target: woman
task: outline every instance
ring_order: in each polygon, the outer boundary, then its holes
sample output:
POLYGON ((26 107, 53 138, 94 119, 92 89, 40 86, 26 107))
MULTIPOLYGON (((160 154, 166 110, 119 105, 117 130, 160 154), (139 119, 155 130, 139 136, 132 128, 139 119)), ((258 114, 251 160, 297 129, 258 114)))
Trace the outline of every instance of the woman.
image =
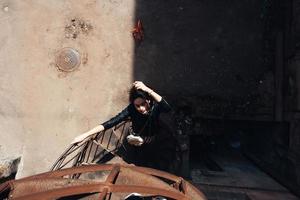
POLYGON ((129 99, 130 103, 124 110, 114 117, 106 122, 78 136, 74 139, 73 144, 81 142, 87 138, 99 132, 112 127, 129 118, 132 120, 132 131, 127 137, 127 144, 125 140, 126 156, 125 161, 138 165, 143 166, 157 168, 163 170, 167 170, 170 163, 173 159, 175 148, 171 135, 164 131, 159 121, 159 116, 161 112, 169 112, 171 109, 168 103, 158 94, 144 84, 143 82, 135 81, 130 91, 129 99))

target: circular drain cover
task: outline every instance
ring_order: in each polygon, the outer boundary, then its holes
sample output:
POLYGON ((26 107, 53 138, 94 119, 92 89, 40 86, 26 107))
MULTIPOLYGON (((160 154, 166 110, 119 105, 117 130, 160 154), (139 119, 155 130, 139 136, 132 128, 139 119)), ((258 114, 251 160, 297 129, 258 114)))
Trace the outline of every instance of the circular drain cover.
POLYGON ((69 72, 75 70, 80 64, 80 55, 78 51, 74 49, 70 48, 63 48, 63 49, 59 51, 56 57, 56 64, 57 66, 60 70, 69 72))

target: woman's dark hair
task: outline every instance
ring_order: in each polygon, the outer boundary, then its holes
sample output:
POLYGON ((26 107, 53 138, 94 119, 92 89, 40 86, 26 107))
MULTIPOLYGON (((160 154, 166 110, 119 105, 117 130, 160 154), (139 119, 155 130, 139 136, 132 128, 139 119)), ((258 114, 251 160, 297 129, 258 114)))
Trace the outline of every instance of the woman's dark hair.
POLYGON ((132 87, 129 92, 129 99, 130 103, 133 103, 135 99, 139 98, 139 97, 147 100, 151 100, 152 102, 152 99, 147 92, 141 90, 137 90, 133 87, 132 87))

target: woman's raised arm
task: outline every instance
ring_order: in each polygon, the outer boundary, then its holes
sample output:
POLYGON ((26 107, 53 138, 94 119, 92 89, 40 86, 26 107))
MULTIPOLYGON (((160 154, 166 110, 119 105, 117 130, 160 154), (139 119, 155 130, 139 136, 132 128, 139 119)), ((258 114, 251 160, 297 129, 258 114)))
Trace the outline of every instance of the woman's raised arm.
POLYGON ((162 99, 162 97, 150 88, 146 86, 143 82, 139 81, 135 81, 133 84, 133 85, 137 90, 141 90, 148 93, 150 97, 151 96, 156 102, 160 102, 162 99))

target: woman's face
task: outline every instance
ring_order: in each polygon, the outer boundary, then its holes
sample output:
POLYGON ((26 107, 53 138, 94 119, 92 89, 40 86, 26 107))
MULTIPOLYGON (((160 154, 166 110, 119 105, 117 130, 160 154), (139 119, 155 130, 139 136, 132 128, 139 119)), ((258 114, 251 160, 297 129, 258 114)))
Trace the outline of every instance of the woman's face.
POLYGON ((150 106, 150 101, 142 98, 140 97, 139 97, 135 99, 133 103, 134 103, 135 108, 139 113, 143 114, 147 114, 149 112, 150 106))

